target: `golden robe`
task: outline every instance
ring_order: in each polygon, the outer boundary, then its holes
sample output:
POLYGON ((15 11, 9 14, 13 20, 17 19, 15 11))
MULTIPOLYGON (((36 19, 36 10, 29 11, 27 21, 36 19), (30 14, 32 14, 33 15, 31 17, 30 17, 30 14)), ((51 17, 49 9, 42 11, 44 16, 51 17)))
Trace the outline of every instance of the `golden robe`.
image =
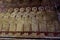
POLYGON ((8 31, 9 29, 9 19, 10 13, 6 13, 5 15, 4 13, 3 24, 3 29, 2 27, 3 30, 1 31, 8 31))
POLYGON ((30 19, 31 21, 30 17, 30 13, 25 12, 24 15, 24 31, 30 31, 30 24, 31 26, 30 19))
POLYGON ((17 30, 15 31, 23 31, 23 25, 24 27, 23 23, 24 25, 24 21, 23 17, 24 13, 19 12, 16 17, 17 21, 16 20, 17 26, 17 30))
POLYGON ((34 13, 36 12, 31 12, 32 20, 32 28, 31 26, 32 30, 33 31, 35 32, 38 31, 38 24, 36 18, 36 13, 38 12, 34 13))
POLYGON ((16 19, 15 15, 16 17, 16 12, 12 12, 14 13, 11 13, 10 17, 10 21, 9 24, 10 22, 10 27, 9 31, 16 31, 16 19))
POLYGON ((3 13, 0 13, 0 32, 2 30, 3 24, 3 15, 4 17, 3 13))
POLYGON ((46 15, 44 11, 38 11, 37 14, 39 27, 40 32, 47 32, 46 27, 46 15))

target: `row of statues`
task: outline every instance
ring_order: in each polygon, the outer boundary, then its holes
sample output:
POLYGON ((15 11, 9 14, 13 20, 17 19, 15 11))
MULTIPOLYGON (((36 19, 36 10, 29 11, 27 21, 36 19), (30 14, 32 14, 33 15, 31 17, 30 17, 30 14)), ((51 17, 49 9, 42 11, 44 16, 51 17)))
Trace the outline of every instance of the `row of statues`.
POLYGON ((0 31, 30 31, 39 32, 37 31, 42 32, 54 32, 58 30, 59 24, 58 24, 56 12, 52 9, 54 8, 51 9, 50 7, 46 7, 46 8, 39 6, 41 7, 36 8, 38 7, 31 7, 33 8, 29 7, 23 8, 23 7, 19 9, 20 8, 16 8, 12 9, 14 8, 9 8, 7 11, 7 9, 3 11, 5 12, 1 12, 0 10, 0 31))

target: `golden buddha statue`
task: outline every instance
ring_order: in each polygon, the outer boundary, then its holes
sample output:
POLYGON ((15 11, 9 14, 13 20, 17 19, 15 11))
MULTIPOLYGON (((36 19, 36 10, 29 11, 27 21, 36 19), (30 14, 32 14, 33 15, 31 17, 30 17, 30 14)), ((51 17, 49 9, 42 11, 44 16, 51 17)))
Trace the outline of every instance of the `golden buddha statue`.
POLYGON ((20 8, 20 10, 17 15, 16 17, 17 21, 16 24, 17 22, 17 30, 15 31, 23 31, 24 21, 23 14, 24 16, 24 11, 25 9, 24 8, 20 8))
POLYGON ((16 23, 16 16, 18 12, 18 8, 15 8, 13 12, 11 13, 10 18, 10 27, 9 31, 16 31, 17 24, 16 23))

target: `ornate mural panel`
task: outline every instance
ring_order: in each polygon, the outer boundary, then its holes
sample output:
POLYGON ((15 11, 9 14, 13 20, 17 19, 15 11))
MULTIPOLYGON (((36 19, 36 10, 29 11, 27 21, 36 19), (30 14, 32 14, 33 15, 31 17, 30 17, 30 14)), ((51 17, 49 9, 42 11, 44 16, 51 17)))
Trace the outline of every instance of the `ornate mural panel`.
POLYGON ((60 24, 59 26, 60 22, 58 20, 58 14, 57 14, 58 12, 60 16, 60 14, 57 10, 57 6, 60 5, 58 1, 57 0, 53 1, 55 0, 50 1, 52 0, 0 0, 0 36, 4 37, 2 36, 9 37, 28 37, 32 38, 30 37, 35 38, 48 37, 49 36, 50 37, 59 36, 55 34, 59 34, 60 32, 60 24))

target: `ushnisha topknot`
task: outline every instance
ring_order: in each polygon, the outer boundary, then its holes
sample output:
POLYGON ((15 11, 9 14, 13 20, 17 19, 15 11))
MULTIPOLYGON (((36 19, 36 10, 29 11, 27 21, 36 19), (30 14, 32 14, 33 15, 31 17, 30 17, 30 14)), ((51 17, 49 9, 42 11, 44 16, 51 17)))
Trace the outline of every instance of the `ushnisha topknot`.
POLYGON ((32 7, 32 11, 36 12, 37 11, 37 7, 32 7))

